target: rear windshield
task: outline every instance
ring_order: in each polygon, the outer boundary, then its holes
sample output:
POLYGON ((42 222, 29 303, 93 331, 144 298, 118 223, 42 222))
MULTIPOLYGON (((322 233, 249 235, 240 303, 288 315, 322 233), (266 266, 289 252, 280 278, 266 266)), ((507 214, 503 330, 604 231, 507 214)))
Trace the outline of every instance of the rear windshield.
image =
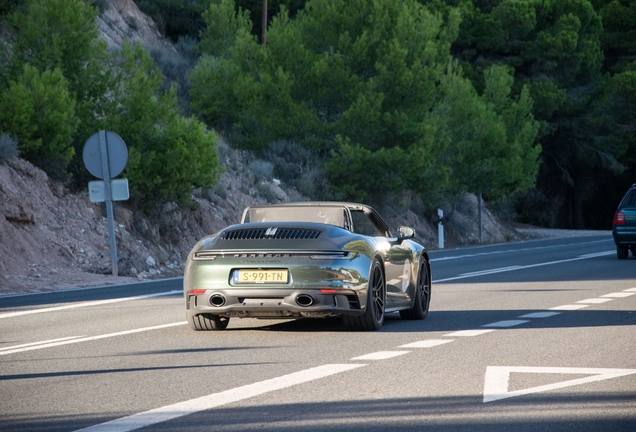
POLYGON ((636 189, 630 189, 625 196, 622 201, 620 206, 621 208, 630 207, 636 207, 636 189))
POLYGON ((304 207, 288 207, 250 208, 244 222, 310 222, 334 225, 340 227, 344 227, 347 219, 346 215, 346 211, 343 207, 308 206, 304 207))

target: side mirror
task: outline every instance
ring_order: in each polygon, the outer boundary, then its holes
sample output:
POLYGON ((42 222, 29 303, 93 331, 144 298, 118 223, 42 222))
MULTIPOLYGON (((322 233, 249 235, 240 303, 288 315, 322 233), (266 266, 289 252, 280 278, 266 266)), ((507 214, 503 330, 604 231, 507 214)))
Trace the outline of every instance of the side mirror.
POLYGON ((401 227, 398 227, 398 236, 397 238, 399 242, 401 242, 408 239, 411 239, 415 237, 415 230, 412 228, 403 226, 399 226, 401 227))

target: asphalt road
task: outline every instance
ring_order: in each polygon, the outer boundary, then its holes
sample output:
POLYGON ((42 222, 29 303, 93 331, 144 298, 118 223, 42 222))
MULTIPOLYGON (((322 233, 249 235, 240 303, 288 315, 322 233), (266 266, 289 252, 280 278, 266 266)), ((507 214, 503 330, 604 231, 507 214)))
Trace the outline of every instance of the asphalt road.
POLYGON ((636 258, 619 262, 610 236, 535 241, 432 252, 433 294, 429 316, 425 321, 402 321, 397 314, 390 316, 380 332, 358 333, 345 331, 339 320, 270 321, 234 318, 225 332, 194 332, 186 326, 180 278, 122 286, 0 298, 0 431, 124 431, 145 427, 144 431, 410 431, 636 431, 636 258))

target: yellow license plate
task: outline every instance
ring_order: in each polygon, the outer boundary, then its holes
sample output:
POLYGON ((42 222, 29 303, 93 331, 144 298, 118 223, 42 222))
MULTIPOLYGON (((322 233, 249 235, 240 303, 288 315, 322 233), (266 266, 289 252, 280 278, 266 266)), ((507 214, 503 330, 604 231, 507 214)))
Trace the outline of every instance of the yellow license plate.
POLYGON ((251 284, 252 283, 262 283, 264 284, 268 283, 272 284, 277 283, 287 284, 289 281, 288 270, 267 270, 241 269, 239 270, 235 270, 233 278, 233 282, 236 284, 245 283, 251 284))

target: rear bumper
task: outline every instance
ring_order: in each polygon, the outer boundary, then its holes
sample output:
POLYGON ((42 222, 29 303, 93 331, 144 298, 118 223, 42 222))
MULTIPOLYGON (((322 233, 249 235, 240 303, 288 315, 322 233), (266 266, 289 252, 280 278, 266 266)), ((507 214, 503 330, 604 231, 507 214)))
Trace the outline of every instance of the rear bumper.
POLYGON ((261 290, 249 289, 244 290, 236 289, 219 290, 211 289, 202 294, 192 294, 185 293, 186 301, 186 310, 188 317, 203 314, 211 314, 228 317, 278 318, 325 317, 343 315, 360 315, 362 311, 358 292, 344 290, 340 293, 323 293, 318 290, 297 289, 293 290, 283 289, 265 289, 261 290))
POLYGON ((636 227, 626 226, 615 226, 612 232, 615 244, 623 246, 636 246, 636 227))

